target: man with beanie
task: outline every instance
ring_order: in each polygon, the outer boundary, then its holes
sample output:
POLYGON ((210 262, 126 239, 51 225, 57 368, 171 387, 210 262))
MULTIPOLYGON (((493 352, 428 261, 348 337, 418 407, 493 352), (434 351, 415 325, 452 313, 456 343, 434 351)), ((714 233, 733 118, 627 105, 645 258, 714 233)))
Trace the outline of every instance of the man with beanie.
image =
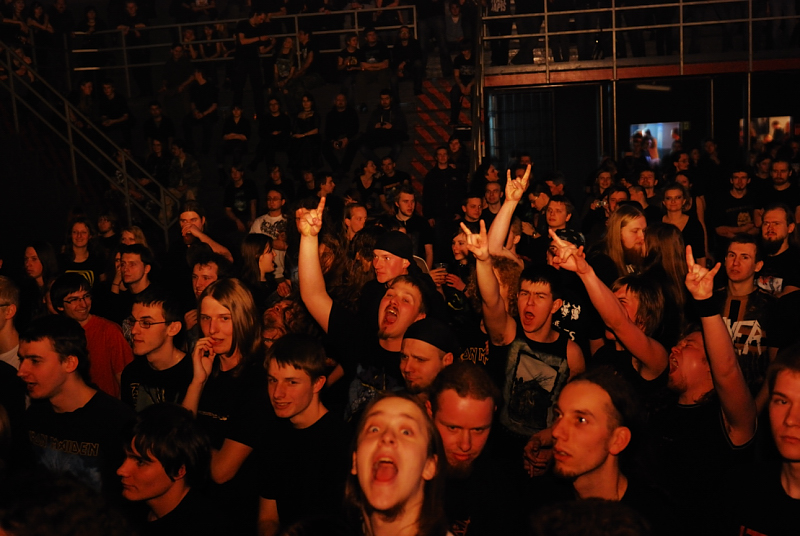
POLYGON ((407 390, 424 400, 428 398, 428 390, 438 375, 444 368, 453 363, 454 355, 458 354, 458 342, 450 327, 445 323, 435 318, 426 317, 413 323, 406 331, 401 345, 400 368, 407 390))

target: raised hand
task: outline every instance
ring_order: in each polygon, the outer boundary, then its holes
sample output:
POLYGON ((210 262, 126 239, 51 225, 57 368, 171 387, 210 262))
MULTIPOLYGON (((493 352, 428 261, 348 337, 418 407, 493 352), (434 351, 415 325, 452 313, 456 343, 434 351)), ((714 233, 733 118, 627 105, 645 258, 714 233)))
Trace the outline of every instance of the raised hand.
POLYGON ((558 268, 561 268, 581 274, 588 273, 591 268, 586 260, 582 245, 579 249, 573 244, 558 237, 554 230, 550 229, 549 234, 553 244, 556 248, 556 255, 553 260, 553 265, 558 268))
POLYGON ((305 237, 309 236, 313 237, 318 235, 321 229, 323 220, 323 214, 325 203, 325 197, 321 197, 317 209, 310 209, 301 208, 296 211, 296 216, 297 228, 301 235, 305 237))
POLYGON ((686 250, 687 273, 685 283, 688 290, 695 300, 701 300, 709 298, 713 295, 714 283, 714 278, 722 265, 718 262, 711 271, 705 267, 695 263, 691 247, 687 245, 686 250))
POLYGON ((212 370, 213 363, 216 356, 210 338, 205 337, 199 339, 196 344, 192 355, 193 369, 194 374, 193 379, 193 383, 204 384, 210 375, 212 370))
POLYGON ((522 178, 512 180, 511 175, 511 170, 509 169, 507 173, 507 181, 505 191, 505 198, 510 201, 517 203, 522 199, 522 197, 528 186, 531 168, 529 164, 522 178))
POLYGON ((468 250, 480 261, 488 261, 490 256, 489 254, 488 239, 484 220, 480 220, 480 232, 477 234, 472 233, 463 222, 460 224, 462 229, 466 236, 468 250))

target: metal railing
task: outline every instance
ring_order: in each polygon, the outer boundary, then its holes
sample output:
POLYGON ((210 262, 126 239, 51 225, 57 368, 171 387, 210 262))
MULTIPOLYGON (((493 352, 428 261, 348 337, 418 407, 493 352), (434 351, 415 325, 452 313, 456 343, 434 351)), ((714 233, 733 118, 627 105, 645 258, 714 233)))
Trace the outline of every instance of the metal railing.
MULTIPOLYGON (((660 56, 670 63, 679 63, 680 75, 684 75, 684 66, 687 61, 686 47, 687 29, 711 26, 727 26, 726 30, 737 27, 746 27, 746 49, 741 52, 747 54, 748 72, 753 70, 754 40, 754 26, 764 33, 764 38, 768 37, 766 30, 770 23, 782 21, 787 25, 787 36, 792 33, 790 26, 800 21, 800 13, 791 17, 781 16, 770 16, 756 11, 762 6, 754 7, 754 0, 706 0, 617 6, 617 0, 611 0, 611 7, 552 11, 548 9, 548 2, 544 2, 544 10, 536 13, 484 16, 481 37, 484 42, 508 41, 530 38, 544 40, 544 64, 546 83, 550 83, 551 63, 548 52, 553 38, 568 38, 572 36, 609 36, 611 51, 612 80, 617 80, 618 56, 618 45, 625 46, 624 36, 634 32, 653 30, 677 31, 677 62, 673 60, 675 54, 660 56), (531 33, 513 33, 489 36, 487 25, 495 21, 515 21, 541 18, 543 31, 531 33), (597 15, 595 22, 605 20, 610 26, 561 31, 550 31, 553 18, 561 17, 560 25, 564 27, 564 20, 577 15, 597 15), (657 16, 674 9, 678 20, 655 24, 619 25, 626 15, 635 12, 639 15, 643 13, 654 21, 664 17, 657 16), (704 10, 712 10, 717 18, 704 20, 696 20, 704 10), (745 16, 722 17, 741 14, 745 16)), ((699 32, 695 32, 691 38, 699 38, 699 32)), ((671 34, 666 39, 674 39, 671 34)))
MULTIPOLYGON (((130 68, 163 66, 169 49, 176 43, 199 45, 218 42, 235 46, 235 36, 216 39, 196 39, 190 43, 183 42, 184 29, 201 29, 208 24, 219 24, 232 25, 246 19, 238 18, 204 22, 146 26, 136 30, 155 36, 161 35, 157 42, 142 45, 130 46, 126 44, 123 30, 115 29, 93 32, 93 36, 106 36, 118 40, 118 44, 101 48, 75 48, 70 51, 72 58, 67 61, 71 72, 112 71, 124 71, 126 94, 131 95, 130 68), (121 63, 110 65, 90 65, 74 66, 81 63, 81 57, 99 53, 117 53, 121 55, 121 63), (163 60, 133 63, 129 61, 130 52, 138 50, 155 51, 164 52, 163 60), (173 39, 163 37, 172 34, 173 39), (175 39, 179 34, 181 39, 175 39)), ((340 18, 344 21, 348 17, 353 17, 347 28, 313 30, 313 36, 343 36, 350 32, 361 33, 368 27, 373 27, 380 33, 399 29, 403 25, 408 26, 417 36, 416 15, 416 6, 404 6, 373 8, 287 15, 271 18, 271 24, 284 24, 287 31, 269 35, 277 41, 286 37, 295 37, 300 29, 305 29, 332 18, 340 18), (383 12, 397 12, 399 24, 376 25, 375 15, 383 12), (408 22, 403 18, 410 13, 408 22)), ((196 58, 192 62, 224 62, 233 61, 234 57, 227 56, 210 59, 196 58)), ((339 52, 343 47, 320 49, 323 54, 339 52)), ((295 39, 295 53, 300 57, 301 44, 295 39)), ((260 56, 265 57, 273 56, 271 52, 260 56)))
POLYGON ((20 132, 20 107, 28 111, 67 145, 70 157, 70 170, 75 186, 79 185, 77 158, 94 170, 114 188, 123 194, 128 225, 132 224, 132 205, 160 227, 164 233, 165 244, 169 244, 168 229, 179 220, 176 216, 167 216, 167 205, 178 206, 178 199, 134 160, 124 157, 120 163, 97 144, 95 140, 108 146, 116 154, 123 153, 120 147, 74 105, 47 82, 28 64, 25 57, 17 54, 8 46, 0 57, 0 65, 7 71, 7 80, 0 80, 0 86, 9 93, 15 131, 20 132), (158 197, 146 189, 131 184, 135 179, 127 172, 130 166, 136 169, 136 174, 158 186, 158 197), (75 125, 78 120, 91 129, 91 136, 75 125), (46 117, 42 111, 52 113, 60 125, 46 117), (144 203, 140 202, 132 194, 133 190, 143 196, 144 203), (110 176, 101 164, 110 168, 114 174, 110 176), (154 204, 147 206, 147 198, 154 204), (87 153, 90 148, 94 154, 87 153), (154 206, 158 211, 152 213, 154 206))

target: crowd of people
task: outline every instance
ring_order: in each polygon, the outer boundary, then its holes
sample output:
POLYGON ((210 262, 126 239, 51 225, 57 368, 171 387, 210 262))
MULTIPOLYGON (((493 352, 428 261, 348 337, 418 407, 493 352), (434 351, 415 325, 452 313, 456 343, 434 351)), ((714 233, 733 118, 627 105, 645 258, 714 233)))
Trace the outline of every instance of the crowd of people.
MULTIPOLYGON (((0 529, 20 536, 56 508, 101 509, 104 523, 141 534, 690 534, 796 534, 800 352, 797 348, 798 249, 794 241, 798 194, 796 141, 773 142, 754 158, 755 169, 718 162, 709 140, 696 167, 678 145, 659 168, 637 156, 638 136, 628 155, 599 167, 580 215, 557 173, 536 180, 526 153, 508 169, 506 179, 488 162, 467 181, 449 147, 442 147, 420 193, 404 180, 392 197, 337 193, 331 172, 314 173, 298 193, 276 183, 268 187, 262 216, 258 198, 246 204, 237 248, 230 248, 209 227, 202 205, 189 199, 178 208, 181 232, 167 252, 154 252, 138 226, 118 230, 114 213, 73 214, 63 247, 32 241, 21 259, 5 259, 0 295, 2 477, 7 495, 0 503, 0 529), (94 497, 76 506, 64 497, 94 497)), ((374 166, 363 169, 367 179, 379 176, 374 166)), ((382 173, 403 176, 390 165, 382 173)))
MULTIPOLYGON (((9 534, 259 534, 426 535, 797 534, 800 530, 800 350, 797 346, 800 253, 795 240, 800 201, 798 141, 787 136, 756 148, 744 166, 721 160, 712 139, 695 151, 676 143, 666 157, 654 159, 644 134, 636 133, 621 160, 605 159, 585 184, 585 199, 571 199, 564 175, 535 173, 531 155, 522 150, 504 173, 488 160, 470 175, 470 155, 456 136, 435 151, 433 167, 418 181, 397 163, 402 141, 387 135, 405 121, 378 69, 363 69, 338 96, 317 146, 329 165, 311 162, 313 136, 321 136, 310 92, 293 87, 291 72, 307 67, 275 62, 275 90, 258 110, 259 143, 252 166, 267 160, 269 177, 260 196, 245 162, 248 118, 236 100, 222 144, 225 217, 212 223, 201 204, 204 182, 191 140, 181 141, 166 127, 170 91, 192 93, 185 131, 204 130, 198 153, 208 153, 205 120, 216 112, 212 72, 191 66, 192 48, 180 42, 173 47, 163 99, 152 101, 146 129, 153 167, 178 200, 163 209, 180 222, 167 249, 141 225, 120 228, 118 213, 104 206, 72 210, 62 246, 35 239, 0 264, 0 531, 9 534), (371 82, 384 89, 370 123, 374 126, 357 145, 349 101, 371 82), (282 108, 291 106, 306 129, 287 146, 278 135, 293 127, 282 108), (350 187, 336 186, 361 149, 363 159, 350 187), (274 155, 293 146, 292 174, 275 165, 274 155)), ((243 23, 239 44, 268 42, 245 27, 265 24, 268 12, 255 8, 243 23)), ((75 98, 90 111, 94 94, 87 79, 75 98)), ((238 79, 255 85, 253 66, 239 65, 238 79)), ((214 8, 211 2, 186 5, 196 18, 214 8)), ((100 120, 112 133, 122 115, 100 120)), ((115 100, 114 82, 105 81, 104 97, 115 100)), ((377 47, 377 32, 366 32, 367 47, 377 47)), ((297 39, 310 43, 314 32, 303 30, 297 39)), ((359 50, 351 35, 346 51, 359 50)), ((472 91, 462 77, 458 91, 472 91)))

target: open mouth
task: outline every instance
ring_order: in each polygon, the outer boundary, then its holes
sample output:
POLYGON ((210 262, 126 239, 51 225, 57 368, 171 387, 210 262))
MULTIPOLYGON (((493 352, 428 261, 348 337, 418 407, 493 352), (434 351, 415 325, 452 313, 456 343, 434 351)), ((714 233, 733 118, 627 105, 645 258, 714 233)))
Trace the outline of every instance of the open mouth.
POLYGON ((398 469, 392 458, 380 458, 373 464, 372 473, 373 480, 380 482, 390 482, 394 480, 398 473, 398 469))
POLYGON ((385 323, 393 324, 397 321, 398 311, 395 307, 389 307, 385 310, 384 319, 385 323))

